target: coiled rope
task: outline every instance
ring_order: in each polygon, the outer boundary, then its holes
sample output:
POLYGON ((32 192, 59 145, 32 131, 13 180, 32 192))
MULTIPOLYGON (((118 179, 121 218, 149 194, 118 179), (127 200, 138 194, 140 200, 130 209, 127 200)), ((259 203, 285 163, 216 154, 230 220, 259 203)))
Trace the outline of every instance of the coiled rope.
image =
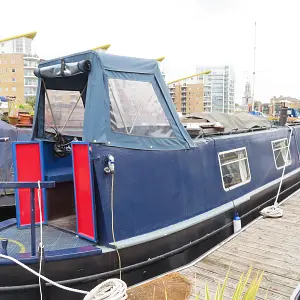
POLYGON ((90 291, 84 298, 84 300, 120 300, 127 299, 127 286, 125 282, 119 279, 108 279, 90 291))

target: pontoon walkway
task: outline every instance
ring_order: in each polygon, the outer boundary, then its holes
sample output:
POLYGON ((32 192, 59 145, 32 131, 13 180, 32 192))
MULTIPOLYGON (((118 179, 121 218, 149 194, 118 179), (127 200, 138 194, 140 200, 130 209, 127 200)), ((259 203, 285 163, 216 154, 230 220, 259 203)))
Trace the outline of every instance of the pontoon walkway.
POLYGON ((194 300, 196 295, 200 294, 200 298, 204 297, 205 285, 207 282, 211 295, 214 295, 219 281, 222 285, 229 267, 231 266, 224 299, 232 299, 232 295, 242 273, 247 273, 249 266, 253 266, 252 278, 257 270, 264 271, 264 276, 256 299, 264 299, 268 290, 267 299, 289 299, 300 282, 300 245, 299 241, 300 231, 300 189, 293 194, 282 202, 281 207, 284 213, 283 217, 278 219, 264 218, 260 217, 248 225, 237 236, 232 236, 192 263, 176 271, 188 278, 192 285, 192 291, 189 299, 194 300))

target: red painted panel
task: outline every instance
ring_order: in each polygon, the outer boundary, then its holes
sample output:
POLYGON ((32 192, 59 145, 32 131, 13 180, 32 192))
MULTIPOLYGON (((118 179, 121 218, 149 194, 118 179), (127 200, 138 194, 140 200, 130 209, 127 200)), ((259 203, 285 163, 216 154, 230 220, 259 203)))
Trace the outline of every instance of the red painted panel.
POLYGON ((89 144, 72 144, 73 162, 74 181, 75 191, 75 200, 77 219, 77 233, 82 236, 96 241, 95 224, 93 213, 94 209, 93 204, 93 192, 91 172, 90 162, 89 155, 89 144))
MULTIPOLYGON (((40 155, 40 145, 37 143, 30 143, 26 144, 16 144, 16 157, 17 181, 35 181, 42 180, 41 158, 40 155)), ((19 218, 19 222, 20 226, 29 225, 31 221, 30 194, 30 189, 21 189, 18 191, 19 205, 19 212, 16 213, 19 218)), ((40 221, 39 213, 38 198, 38 191, 36 188, 35 193, 35 217, 36 223, 40 221)), ((44 217, 43 196, 41 190, 42 217, 44 222, 44 217)))

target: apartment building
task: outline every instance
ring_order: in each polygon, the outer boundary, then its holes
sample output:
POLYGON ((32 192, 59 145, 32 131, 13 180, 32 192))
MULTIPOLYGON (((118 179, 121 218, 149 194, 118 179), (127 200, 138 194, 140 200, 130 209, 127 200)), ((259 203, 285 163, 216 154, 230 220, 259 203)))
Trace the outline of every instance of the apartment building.
POLYGON ((12 97, 16 97, 16 99, 24 99, 24 69, 23 54, 0 54, 0 96, 8 97, 8 96, 12 97))
POLYGON ((199 112, 204 112, 203 103, 203 82, 197 74, 196 75, 174 81, 168 84, 171 97, 176 108, 176 112, 180 112, 184 115, 199 112))
POLYGON ((38 65, 40 58, 33 52, 32 42, 37 33, 35 32, 25 34, 2 39, 0 39, 0 96, 9 97, 16 97, 17 100, 24 102, 28 96, 36 96, 37 84, 37 78, 34 76, 33 71, 38 65))
POLYGON ((201 75, 199 79, 203 79, 203 106, 205 112, 213 112, 234 113, 235 107, 235 82, 234 73, 233 69, 229 66, 196 66, 196 72, 199 73, 210 69, 211 73, 209 74, 201 75))

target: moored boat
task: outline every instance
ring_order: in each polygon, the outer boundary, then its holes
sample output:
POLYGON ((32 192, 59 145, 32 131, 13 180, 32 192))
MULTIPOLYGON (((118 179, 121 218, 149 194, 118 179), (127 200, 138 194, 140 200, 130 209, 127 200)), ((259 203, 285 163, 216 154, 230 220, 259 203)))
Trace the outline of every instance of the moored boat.
MULTIPOLYGON (((16 182, 52 182, 56 186, 48 189, 43 188, 40 196, 41 206, 39 211, 39 192, 35 192, 35 214, 31 215, 30 189, 16 190, 16 218, 0 222, 0 238, 8 240, 7 254, 35 269, 39 270, 39 259, 36 247, 40 240, 38 229, 36 233, 36 241, 31 239, 31 224, 33 220, 38 227, 42 213, 44 254, 42 274, 61 284, 89 291, 102 280, 119 275, 118 249, 121 259, 122 277, 129 285, 149 278, 187 263, 194 259, 233 232, 232 220, 237 211, 244 225, 258 215, 260 210, 273 202, 282 177, 281 198, 299 187, 300 171, 298 142, 300 126, 269 128, 264 127, 253 130, 244 128, 216 135, 190 135, 178 117, 166 86, 155 60, 124 57, 89 51, 41 63, 35 73, 39 80, 36 109, 31 141, 13 142, 14 178, 16 182), (285 162, 288 157, 284 177, 282 173, 285 162)), ((9 260, 0 259, 0 299, 40 299, 38 278, 9 260)), ((65 291, 46 283, 42 289, 46 299, 83 299, 82 295, 65 291)))

